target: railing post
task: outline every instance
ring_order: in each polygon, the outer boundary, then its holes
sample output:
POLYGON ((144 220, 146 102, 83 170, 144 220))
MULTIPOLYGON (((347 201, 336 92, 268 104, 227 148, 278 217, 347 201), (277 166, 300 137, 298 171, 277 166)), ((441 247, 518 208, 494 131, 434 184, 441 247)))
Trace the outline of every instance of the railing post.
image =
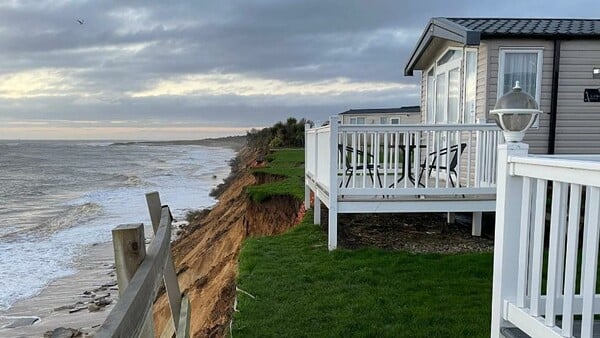
POLYGON ((330 148, 329 187, 329 202, 328 225, 328 248, 330 251, 337 249, 337 213, 338 191, 337 174, 338 152, 338 117, 333 115, 330 119, 330 137, 329 144, 330 148))
MULTIPOLYGON (((172 316, 172 327, 166 326, 173 333, 177 327, 180 316, 181 298, 181 293, 179 287, 177 275, 175 269, 174 263, 171 257, 170 247, 169 249, 164 270, 163 279, 167 293, 172 316)), ((147 204, 153 226, 154 234, 156 235, 160 222, 162 208, 159 193, 157 192, 146 193, 147 204)), ((171 221, 169 221, 167 226, 171 227, 171 221)))
POLYGON ((510 167, 508 162, 509 156, 528 156, 528 145, 523 143, 506 143, 498 146, 498 156, 496 218, 495 226, 493 278, 491 321, 491 338, 501 337, 499 328, 510 325, 503 318, 504 300, 516 301, 519 252, 519 241, 521 213, 523 177, 510 176, 510 167))
POLYGON ((308 149, 308 141, 307 143, 308 137, 308 132, 310 128, 310 124, 306 122, 304 130, 304 140, 305 150, 304 148, 305 156, 305 175, 304 198, 304 202, 305 208, 306 210, 310 209, 311 205, 310 204, 310 193, 311 191, 306 181, 307 173, 309 169, 308 166, 310 162, 308 161, 308 157, 310 156, 309 152, 313 150, 312 149, 308 149))
MULTIPOLYGON (((112 230, 113 243, 117 280, 119 290, 119 295, 122 296, 138 268, 146 256, 144 227, 141 222, 136 224, 126 224, 120 225, 112 230)), ((154 336, 153 330, 152 311, 149 311, 144 323, 142 331, 142 336, 154 336)))

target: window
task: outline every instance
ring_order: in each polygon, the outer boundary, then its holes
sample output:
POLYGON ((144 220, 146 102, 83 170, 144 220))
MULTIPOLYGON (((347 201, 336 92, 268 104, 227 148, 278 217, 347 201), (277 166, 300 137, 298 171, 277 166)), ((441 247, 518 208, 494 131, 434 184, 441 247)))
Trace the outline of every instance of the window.
POLYGON ((365 124, 365 118, 363 117, 351 117, 349 121, 350 124, 365 124))
POLYGON ((435 114, 434 107, 434 94, 435 90, 434 83, 434 67, 432 67, 427 74, 426 101, 426 111, 427 115, 426 119, 426 123, 435 123, 434 118, 435 114))
POLYGON ((463 123, 474 123, 476 114, 477 50, 472 48, 461 48, 452 47, 447 49, 426 74, 426 110, 427 114, 426 119, 426 123, 448 123, 452 124, 463 123))
POLYGON ((380 124, 385 124, 389 123, 387 121, 387 117, 380 117, 380 124))
POLYGON ((395 125, 400 124, 400 119, 398 118, 391 118, 390 120, 390 124, 394 124, 395 125))
POLYGON ((541 86, 540 86, 542 70, 542 61, 543 55, 541 49, 536 50, 502 49, 501 48, 499 58, 498 93, 498 98, 511 90, 518 80, 523 91, 533 96, 539 103, 540 99, 541 86))
POLYGON ((465 77, 464 92, 463 119, 464 123, 470 124, 471 123, 475 123, 476 119, 476 88, 477 66, 477 54, 475 51, 471 51, 467 50, 466 55, 464 68, 465 77))
MULTIPOLYGON (((519 81, 521 89, 534 97, 539 105, 541 93, 541 82, 543 53, 542 49, 501 49, 499 56, 498 88, 497 99, 511 90, 515 85, 516 81, 519 81)), ((535 120, 534 128, 539 126, 539 119, 535 120)))

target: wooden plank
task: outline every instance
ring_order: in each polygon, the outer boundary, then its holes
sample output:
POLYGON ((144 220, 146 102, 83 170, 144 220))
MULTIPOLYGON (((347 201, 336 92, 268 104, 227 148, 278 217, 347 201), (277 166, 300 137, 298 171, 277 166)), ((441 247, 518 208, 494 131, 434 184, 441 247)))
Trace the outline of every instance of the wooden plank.
POLYGON ((179 324, 176 337, 179 338, 190 338, 190 328, 191 308, 188 296, 187 295, 182 298, 180 315, 179 324))
MULTIPOLYGON (((170 249, 170 244, 169 246, 168 254, 164 271, 164 278, 163 278, 169 302, 171 313, 172 315, 173 327, 177 327, 179 316, 179 312, 181 299, 181 295, 174 263, 171 256, 170 249)), ((155 233, 160 225, 162 209, 160 197, 158 192, 151 192, 146 195, 147 204, 155 233)), ((165 226, 171 227, 172 221, 171 216, 169 211, 168 219, 165 220, 165 226)))
POLYGON ((160 197, 158 192, 154 191, 146 194, 147 207, 149 211, 154 233, 156 233, 159 226, 161 215, 161 202, 160 197))
POLYGON ((162 272, 164 268, 169 251, 171 229, 170 222, 170 212, 167 206, 162 208, 160 225, 157 233, 154 239, 148 248, 146 258, 141 264, 133 277, 130 281, 129 285, 105 321, 94 336, 98 338, 119 337, 135 337, 141 332, 146 315, 151 309, 156 296, 157 290, 162 278, 162 272))

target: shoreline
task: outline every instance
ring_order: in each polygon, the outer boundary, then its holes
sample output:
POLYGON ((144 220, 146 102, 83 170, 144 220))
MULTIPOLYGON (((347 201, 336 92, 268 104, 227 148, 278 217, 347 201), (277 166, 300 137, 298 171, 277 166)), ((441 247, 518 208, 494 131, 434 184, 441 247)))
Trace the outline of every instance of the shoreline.
MULTIPOLYGON (((54 280, 45 286, 36 294, 30 297, 16 301, 8 310, 0 310, 0 337, 43 337, 46 332, 62 327, 78 330, 85 336, 96 331, 98 327, 102 324, 118 300, 118 290, 116 278, 114 271, 114 255, 112 242, 104 242, 87 246, 81 254, 75 257, 72 266, 74 273, 54 280), (87 309, 94 300, 93 295, 101 301, 99 308, 87 309)), ((225 169, 215 172, 223 185, 233 170, 231 164, 225 169)), ((213 196, 216 202, 206 207, 200 207, 194 210, 210 209, 220 202, 213 196)), ((184 228, 174 225, 173 231, 175 235, 184 228)), ((230 161, 237 157, 239 150, 235 150, 234 154, 230 161)), ((147 237, 152 234, 151 230, 146 232, 147 237)), ((217 148, 233 148, 223 146, 217 148)), ((214 185, 212 189, 216 189, 218 185, 214 185)), ((184 214, 180 217, 185 219, 184 214)))
POLYGON ((113 266, 114 262, 112 243, 107 242, 90 246, 85 253, 77 257, 73 265, 77 272, 53 281, 45 287, 35 296, 17 301, 8 310, 0 311, 0 337, 42 337, 45 332, 61 327, 77 329, 84 333, 88 333, 94 330, 103 322, 118 299, 118 290, 113 266), (13 323, 18 324, 16 318, 23 318, 40 317, 35 323, 12 328, 4 327, 13 323), (96 309, 92 307, 93 312, 88 308, 93 301, 94 293, 96 299, 105 298, 109 304, 96 309), (79 311, 71 313, 74 309, 80 309, 79 311))

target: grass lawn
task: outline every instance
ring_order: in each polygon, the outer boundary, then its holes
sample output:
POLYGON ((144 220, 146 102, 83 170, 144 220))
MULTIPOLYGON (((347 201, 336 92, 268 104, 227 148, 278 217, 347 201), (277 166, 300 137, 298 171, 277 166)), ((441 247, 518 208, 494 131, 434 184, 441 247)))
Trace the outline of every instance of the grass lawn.
POLYGON ((323 230, 307 221, 313 217, 309 212, 303 223, 287 233, 277 236, 247 239, 243 248, 240 259, 238 287, 257 297, 253 299, 238 292, 238 311, 234 316, 233 336, 302 336, 306 337, 325 336, 454 337, 489 337, 492 269, 492 254, 434 255, 419 255, 373 249, 327 251, 326 238, 323 230))
MULTIPOLYGON (((352 251, 340 249, 330 253, 327 249, 325 232, 311 221, 313 217, 310 210, 300 225, 282 235, 247 239, 241 253, 239 267, 238 287, 254 295, 254 299, 238 291, 238 312, 234 314, 233 336, 252 337, 321 337, 325 336, 394 337, 489 337, 492 270, 492 254, 439 255, 435 254, 420 255, 371 248, 352 251)), ((247 192, 254 201, 262 201, 276 195, 291 195, 301 200, 303 196, 304 154, 302 149, 278 150, 270 155, 268 166, 257 171, 282 176, 284 180, 249 188, 247 192)))
POLYGON ((283 177, 281 181, 248 187, 246 191, 250 198, 257 202, 263 201, 273 196, 284 195, 291 195, 299 200, 303 200, 304 194, 304 148, 298 148, 296 149, 279 149, 268 155, 266 159, 268 163, 265 167, 254 169, 254 172, 264 173, 283 177))

